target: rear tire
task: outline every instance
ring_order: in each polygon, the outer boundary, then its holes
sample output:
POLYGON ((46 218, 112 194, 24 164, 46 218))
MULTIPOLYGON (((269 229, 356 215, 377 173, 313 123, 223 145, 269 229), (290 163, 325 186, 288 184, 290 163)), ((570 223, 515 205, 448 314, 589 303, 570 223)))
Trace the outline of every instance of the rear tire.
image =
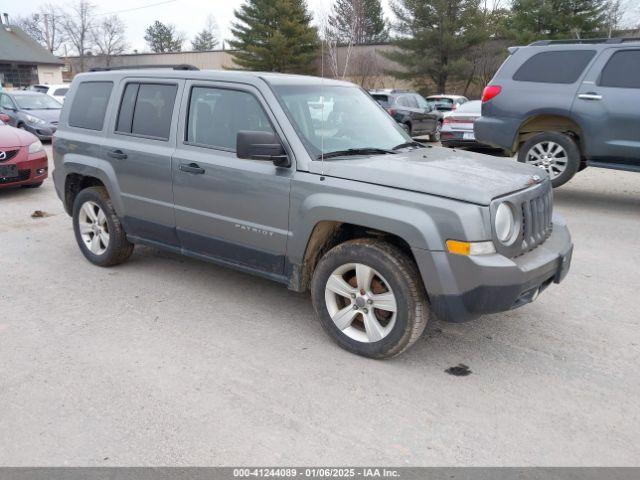
POLYGON ((127 240, 126 234, 116 213, 106 189, 100 185, 83 189, 76 197, 73 207, 73 224, 76 240, 84 256, 95 265, 106 267, 117 265, 127 260, 133 252, 134 245, 127 240))
POLYGON ((311 290, 314 309, 324 329, 337 344, 348 351, 362 356, 381 359, 396 356, 408 349, 422 334, 430 314, 430 310, 418 270, 414 262, 398 248, 380 240, 364 238, 348 241, 335 247, 325 254, 319 262, 313 276, 311 290))
POLYGON ((442 122, 438 121, 436 125, 436 128, 434 132, 429 135, 429 138, 431 142, 439 142, 441 139, 441 134, 442 122))
POLYGON ((577 143, 569 136, 559 132, 543 132, 532 137, 523 144, 518 153, 518 161, 539 167, 547 172, 551 179, 552 186, 555 188, 559 187, 569 181, 576 173, 580 166, 580 153, 577 143))

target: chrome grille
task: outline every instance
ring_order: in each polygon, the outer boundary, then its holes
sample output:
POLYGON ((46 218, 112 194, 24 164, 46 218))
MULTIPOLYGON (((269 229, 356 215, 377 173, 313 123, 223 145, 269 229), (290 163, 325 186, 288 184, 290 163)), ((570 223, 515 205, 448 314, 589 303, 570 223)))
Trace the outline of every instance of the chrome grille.
POLYGON ((553 199, 553 192, 551 188, 543 190, 541 195, 528 199, 521 204, 522 212, 522 238, 521 253, 528 252, 544 242, 548 238, 552 231, 553 226, 552 221, 553 199))

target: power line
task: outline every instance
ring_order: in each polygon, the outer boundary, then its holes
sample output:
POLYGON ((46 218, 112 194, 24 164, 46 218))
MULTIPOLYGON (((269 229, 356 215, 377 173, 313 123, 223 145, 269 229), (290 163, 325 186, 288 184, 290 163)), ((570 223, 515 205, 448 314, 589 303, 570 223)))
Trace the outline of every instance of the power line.
POLYGON ((152 4, 136 7, 114 11, 102 13, 95 14, 94 16, 110 15, 129 12, 144 9, 162 5, 176 2, 178 0, 164 0, 166 1, 157 2, 152 4))

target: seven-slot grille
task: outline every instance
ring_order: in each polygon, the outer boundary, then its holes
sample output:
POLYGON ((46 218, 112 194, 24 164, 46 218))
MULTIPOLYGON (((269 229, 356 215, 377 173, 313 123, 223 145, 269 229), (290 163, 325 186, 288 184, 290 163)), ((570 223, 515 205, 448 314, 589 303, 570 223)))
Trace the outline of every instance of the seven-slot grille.
POLYGON ((553 192, 551 188, 548 188, 540 195, 522 202, 521 206, 522 210, 522 245, 521 252, 524 253, 529 251, 541 244, 548 238, 552 231, 553 226, 552 221, 553 199, 553 192))

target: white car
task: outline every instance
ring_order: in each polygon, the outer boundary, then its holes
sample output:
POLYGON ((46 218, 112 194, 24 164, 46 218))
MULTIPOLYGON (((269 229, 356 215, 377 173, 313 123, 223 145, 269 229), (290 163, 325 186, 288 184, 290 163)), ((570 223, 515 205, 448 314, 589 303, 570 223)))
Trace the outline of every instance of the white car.
POLYGON ((451 95, 441 94, 439 95, 431 95, 426 98, 427 102, 435 109, 443 112, 454 111, 461 105, 468 102, 468 98, 463 96, 457 95, 451 95))
POLYGON ((41 84, 31 85, 30 90, 31 90, 46 94, 54 98, 63 104, 65 96, 68 91, 70 84, 57 84, 51 85, 41 84))

